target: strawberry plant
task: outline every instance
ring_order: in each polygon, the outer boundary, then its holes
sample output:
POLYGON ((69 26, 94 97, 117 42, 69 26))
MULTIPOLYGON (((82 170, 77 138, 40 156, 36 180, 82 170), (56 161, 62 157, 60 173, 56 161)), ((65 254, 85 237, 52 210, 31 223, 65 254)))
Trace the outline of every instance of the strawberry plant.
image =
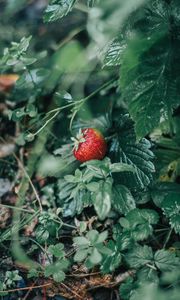
POLYGON ((54 299, 96 300, 101 299, 144 300, 175 300, 179 299, 180 257, 180 122, 180 4, 178 0, 112 0, 82 0, 21 1, 0 1, 0 52, 0 203, 0 296, 2 300, 23 299, 36 299, 42 296, 43 300, 54 299))

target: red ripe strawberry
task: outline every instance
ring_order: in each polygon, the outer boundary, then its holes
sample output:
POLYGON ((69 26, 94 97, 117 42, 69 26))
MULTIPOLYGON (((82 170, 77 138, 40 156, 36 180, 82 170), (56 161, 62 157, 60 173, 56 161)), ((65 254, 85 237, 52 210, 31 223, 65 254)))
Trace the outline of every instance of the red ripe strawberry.
POLYGON ((103 136, 99 130, 92 128, 88 128, 86 129, 80 130, 76 138, 71 139, 75 142, 75 146, 73 152, 75 158, 81 162, 84 162, 95 159, 99 160, 103 159, 106 153, 107 147, 106 141, 105 140, 103 136))

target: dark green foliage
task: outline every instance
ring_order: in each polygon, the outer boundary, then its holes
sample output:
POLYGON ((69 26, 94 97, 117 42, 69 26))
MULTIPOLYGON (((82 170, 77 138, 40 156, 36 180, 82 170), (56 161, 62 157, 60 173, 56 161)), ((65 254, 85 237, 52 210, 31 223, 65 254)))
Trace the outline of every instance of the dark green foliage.
MULTIPOLYGON (((19 32, 20 38, 15 37, 16 42, 9 43, 10 36, 2 38, 2 45, 5 49, 1 56, 0 65, 0 120, 3 133, 0 142, 0 238, 1 242, 0 249, 0 288, 4 296, 7 289, 16 289, 20 274, 27 270, 26 278, 29 286, 35 283, 41 285, 44 281, 59 283, 58 295, 62 292, 61 288, 72 286, 66 290, 68 297, 86 298, 85 290, 92 291, 98 287, 110 287, 112 292, 119 290, 121 300, 177 300, 179 295, 178 281, 179 283, 180 249, 178 240, 180 232, 180 190, 179 186, 180 170, 179 142, 180 124, 179 120, 180 90, 180 4, 178 0, 120 0, 104 1, 50 0, 42 12, 38 11, 38 1, 32 1, 29 6, 23 1, 3 4, 5 16, 0 22, 7 34, 7 15, 13 16, 23 30, 19 32), (81 164, 74 158, 72 141, 79 130, 85 128, 97 128, 102 132, 107 142, 107 152, 103 160, 91 160, 81 164), (27 26, 26 20, 19 23, 19 13, 28 17, 34 6, 40 14, 37 19, 34 31, 27 26), (18 74, 19 79, 7 89, 3 86, 4 74, 18 74), (3 152, 10 142, 14 146, 10 152, 3 152), (94 271, 98 286, 92 286, 94 271), (79 290, 72 293, 78 279, 79 290)), ((95 299, 104 299, 98 288, 97 296, 92 294, 95 299)), ((0 28, 0 39, 3 32, 0 28)))
POLYGON ((126 163, 133 166, 136 171, 132 174, 128 174, 130 173, 123 174, 123 177, 120 177, 120 182, 124 183, 132 189, 142 189, 149 185, 152 180, 152 174, 155 170, 153 165, 152 160, 154 156, 150 149, 151 145, 149 141, 145 139, 143 139, 137 143, 132 120, 126 115, 119 115, 120 120, 115 124, 116 135, 112 140, 110 147, 110 155, 113 161, 117 161, 121 162, 126 163))
POLYGON ((171 0, 169 4, 161 0, 155 0, 141 10, 141 15, 139 11, 132 14, 132 18, 126 25, 124 29, 123 37, 126 42, 122 43, 122 36, 119 40, 119 47, 116 41, 111 44, 105 58, 104 65, 121 65, 120 84, 122 91, 122 99, 127 102, 130 114, 135 122, 135 129, 138 138, 144 137, 156 127, 159 123, 161 118, 169 118, 172 113, 173 108, 177 107, 179 102, 178 99, 180 94, 179 85, 179 71, 180 59, 176 49, 179 48, 179 17, 177 12, 174 8, 177 2, 171 0))

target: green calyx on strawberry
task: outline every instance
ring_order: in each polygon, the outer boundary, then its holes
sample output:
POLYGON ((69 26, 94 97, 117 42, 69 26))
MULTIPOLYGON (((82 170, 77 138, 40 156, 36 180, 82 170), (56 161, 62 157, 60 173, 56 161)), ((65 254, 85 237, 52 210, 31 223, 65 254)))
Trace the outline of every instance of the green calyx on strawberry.
POLYGON ((106 153, 107 149, 107 145, 105 140, 103 136, 99 130, 92 128, 85 128, 87 129, 80 130, 76 137, 77 138, 72 138, 74 145, 73 153, 76 159, 80 161, 80 162, 84 162, 95 159, 99 160, 103 159, 106 153))

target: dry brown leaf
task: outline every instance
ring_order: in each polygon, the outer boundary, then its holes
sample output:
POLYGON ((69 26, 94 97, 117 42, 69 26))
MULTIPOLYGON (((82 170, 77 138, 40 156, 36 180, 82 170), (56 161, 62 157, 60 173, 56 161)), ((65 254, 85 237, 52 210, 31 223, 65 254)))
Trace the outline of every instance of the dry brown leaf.
POLYGON ((0 229, 2 229, 6 227, 11 217, 11 212, 9 208, 2 206, 0 206, 0 229))
POLYGON ((6 143, 8 144, 0 144, 0 158, 2 158, 7 157, 7 156, 12 154, 15 150, 15 144, 11 143, 6 143))
POLYGON ((4 75, 0 75, 0 92, 8 92, 13 86, 18 79, 20 77, 16 74, 2 74, 4 75))
POLYGON ((24 235, 27 236, 34 236, 34 230, 36 226, 38 223, 38 218, 34 218, 31 223, 25 226, 25 228, 24 235))

